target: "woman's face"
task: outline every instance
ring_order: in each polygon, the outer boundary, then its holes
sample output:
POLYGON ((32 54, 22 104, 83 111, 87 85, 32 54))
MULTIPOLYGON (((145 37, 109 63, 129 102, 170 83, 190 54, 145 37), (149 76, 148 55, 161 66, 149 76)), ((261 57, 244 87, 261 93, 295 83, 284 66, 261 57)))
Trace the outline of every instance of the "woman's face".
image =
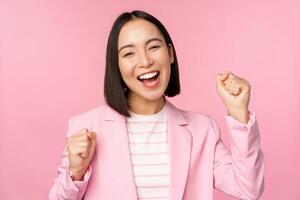
POLYGON ((160 99, 163 95, 167 87, 170 77, 171 64, 174 62, 173 51, 172 47, 168 47, 164 40, 164 39, 158 28, 154 24, 142 19, 137 19, 127 22, 121 29, 118 42, 118 56, 120 72, 123 79, 129 89, 129 94, 131 99, 138 99, 154 101, 160 99))

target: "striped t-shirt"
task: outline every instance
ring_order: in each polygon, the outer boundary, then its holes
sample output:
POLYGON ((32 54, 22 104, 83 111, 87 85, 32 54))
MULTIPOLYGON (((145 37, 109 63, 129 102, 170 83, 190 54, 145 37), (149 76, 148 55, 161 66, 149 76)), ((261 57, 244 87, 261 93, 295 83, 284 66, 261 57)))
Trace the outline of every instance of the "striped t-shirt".
POLYGON ((127 117, 127 126, 132 165, 133 169, 133 174, 136 186, 138 200, 168 200, 170 193, 170 172, 168 148, 167 127, 167 120, 165 108, 153 115, 141 115, 130 112, 131 118, 127 117))

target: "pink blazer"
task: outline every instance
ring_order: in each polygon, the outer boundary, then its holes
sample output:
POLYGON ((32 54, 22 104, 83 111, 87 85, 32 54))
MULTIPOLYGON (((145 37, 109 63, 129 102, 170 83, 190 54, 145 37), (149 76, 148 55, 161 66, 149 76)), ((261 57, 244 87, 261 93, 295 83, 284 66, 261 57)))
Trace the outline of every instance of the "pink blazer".
MULTIPOLYGON (((255 113, 251 112, 248 124, 243 124, 230 116, 226 116, 226 121, 229 128, 231 145, 230 150, 226 148, 221 139, 220 131, 216 120, 205 114, 178 109, 167 100, 166 107, 168 122, 168 131, 170 162, 171 171, 170 200, 213 200, 213 187, 237 198, 251 200, 259 198, 264 190, 264 157, 260 147, 260 138, 258 125, 256 120, 255 113)), ((71 199, 78 200, 82 199, 89 200, 137 200, 137 195, 132 171, 125 117, 121 115, 108 106, 103 105, 85 113, 71 118, 69 122, 67 137, 83 128, 87 128, 97 133, 97 146, 92 162, 84 177, 84 181, 72 181, 69 175, 68 158, 66 148, 63 153, 61 163, 58 169, 58 175, 49 192, 49 200, 71 199)))

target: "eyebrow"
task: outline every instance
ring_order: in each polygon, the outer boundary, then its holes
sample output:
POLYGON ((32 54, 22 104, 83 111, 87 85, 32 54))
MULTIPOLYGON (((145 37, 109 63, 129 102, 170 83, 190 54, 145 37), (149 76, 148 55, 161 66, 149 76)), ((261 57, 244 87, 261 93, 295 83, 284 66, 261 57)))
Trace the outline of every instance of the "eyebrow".
MULTIPOLYGON (((156 37, 154 38, 152 38, 146 41, 146 45, 151 42, 154 41, 158 41, 163 42, 163 40, 156 37)), ((127 44, 129 45, 125 45, 121 47, 118 51, 119 52, 123 49, 129 47, 134 47, 134 45, 132 44, 127 44)))

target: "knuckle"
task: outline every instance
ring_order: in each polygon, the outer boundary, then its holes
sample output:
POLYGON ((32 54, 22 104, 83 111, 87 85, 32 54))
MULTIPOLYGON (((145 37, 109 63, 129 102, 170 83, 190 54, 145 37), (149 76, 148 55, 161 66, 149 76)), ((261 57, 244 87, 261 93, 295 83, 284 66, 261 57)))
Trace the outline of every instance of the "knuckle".
POLYGON ((84 133, 88 132, 86 128, 84 128, 80 131, 83 133, 84 133))
POLYGON ((72 145, 73 144, 72 141, 67 141, 66 144, 67 148, 70 148, 72 145))
POLYGON ((249 90, 250 90, 250 85, 247 85, 246 83, 245 88, 249 90))
POLYGON ((68 147, 68 153, 72 155, 76 154, 75 153, 74 149, 72 147, 68 147))

